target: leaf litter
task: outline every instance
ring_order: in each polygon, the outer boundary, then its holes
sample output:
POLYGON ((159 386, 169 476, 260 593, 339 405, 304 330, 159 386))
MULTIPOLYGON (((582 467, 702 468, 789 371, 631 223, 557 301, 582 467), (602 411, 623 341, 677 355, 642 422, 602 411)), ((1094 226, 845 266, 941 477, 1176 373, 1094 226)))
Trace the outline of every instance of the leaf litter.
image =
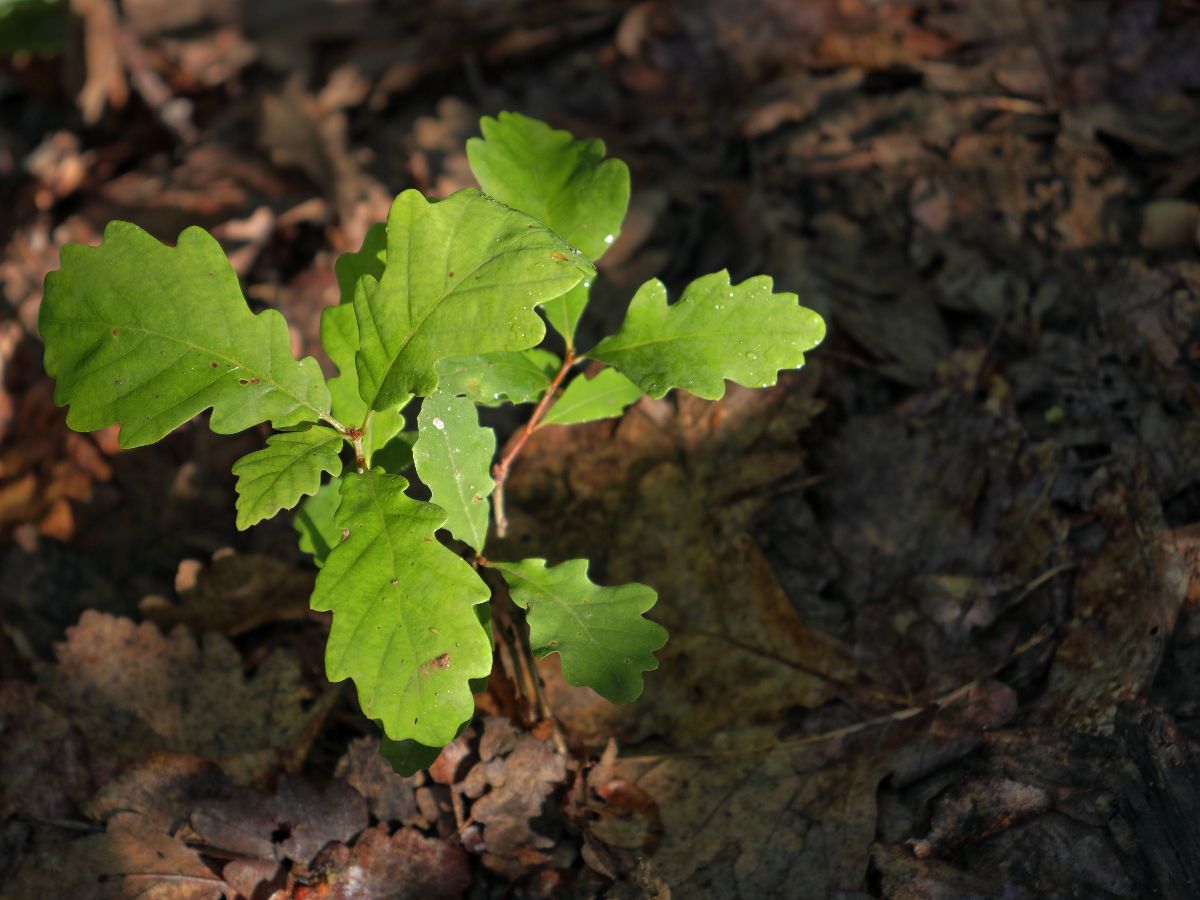
POLYGON ((64 92, 60 56, 13 58, 0 76, 0 191, 13 213, 0 226, 0 534, 7 538, 0 568, 0 891, 6 896, 496 896, 1180 897, 1200 878, 1195 838, 1200 655, 1198 604, 1200 269, 1196 262, 1198 17, 1186 4, 953 4, 532 2, 466 14, 452 1, 382 12, 363 3, 235 4, 81 3, 84 77, 64 92), (320 309, 338 297, 329 247, 353 249, 394 192, 413 184, 437 196, 471 184, 462 149, 480 111, 512 108, 600 138, 633 168, 633 211, 602 268, 579 342, 613 331, 634 288, 658 276, 674 291, 699 271, 767 271, 830 320, 830 337, 801 373, 766 393, 729 388, 723 401, 641 400, 622 419, 537 431, 509 482, 512 559, 533 546, 553 564, 588 555, 597 584, 643 580, 661 595, 654 614, 673 634, 639 704, 622 708, 563 682, 554 654, 539 662, 557 736, 496 670, 476 704, 483 715, 427 772, 405 780, 382 763, 368 724, 319 679, 323 621, 302 607, 310 585, 286 521, 234 534, 230 463, 262 441, 186 429, 159 447, 122 454, 110 434, 72 435, 51 402, 34 329, 43 280, 65 242, 96 243, 103 221, 125 218, 168 240, 191 223, 220 233, 253 302, 286 309, 296 351, 314 350, 320 309), (100 124, 82 131, 76 108, 100 124))

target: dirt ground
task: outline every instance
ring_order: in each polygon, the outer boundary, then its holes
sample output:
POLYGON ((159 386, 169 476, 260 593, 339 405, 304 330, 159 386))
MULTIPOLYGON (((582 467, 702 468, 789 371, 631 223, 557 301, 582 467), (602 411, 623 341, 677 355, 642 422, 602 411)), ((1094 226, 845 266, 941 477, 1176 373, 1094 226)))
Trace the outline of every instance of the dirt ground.
POLYGON ((855 898, 1194 898, 1200 894, 1200 5, 1194 0, 643 0, 254 0, 0 1, 0 896, 7 898, 855 898), (96 243, 108 219, 132 220, 167 242, 192 223, 209 228, 224 244, 252 305, 285 313, 298 351, 319 355, 317 316, 338 295, 332 265, 407 186, 437 197, 473 183, 462 147, 482 116, 509 109, 603 140, 633 170, 633 204, 621 239, 602 263, 586 336, 614 328, 636 286, 657 275, 675 290, 705 272, 766 273, 828 318, 829 339, 775 389, 642 401, 619 420, 537 431, 509 482, 511 534, 489 557, 591 558, 596 581, 650 583, 671 638, 639 702, 620 708, 564 683, 551 656, 541 671, 569 752, 521 705, 501 664, 473 725, 426 774, 395 776, 348 688, 323 678, 324 618, 306 608, 314 574, 285 515, 243 534, 234 529, 232 461, 261 445, 261 432, 219 437, 196 421, 154 447, 119 452, 113 431, 74 435, 53 403, 35 326, 43 279, 65 242, 96 243))

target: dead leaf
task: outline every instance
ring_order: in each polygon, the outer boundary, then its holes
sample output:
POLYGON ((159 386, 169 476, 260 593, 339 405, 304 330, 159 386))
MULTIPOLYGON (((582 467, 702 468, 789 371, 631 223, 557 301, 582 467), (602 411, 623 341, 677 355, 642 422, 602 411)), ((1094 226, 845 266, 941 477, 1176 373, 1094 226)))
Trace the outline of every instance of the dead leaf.
POLYGON ((165 629, 183 625, 195 630, 215 631, 232 637, 251 630, 271 621, 304 619, 313 583, 312 573, 297 570, 270 556, 254 554, 244 555, 226 553, 216 556, 206 568, 197 563, 188 583, 181 585, 177 576, 178 603, 143 603, 142 612, 149 619, 165 629))
POLYGON ((1182 556, 1164 526, 1159 498, 1152 488, 1147 470, 1138 466, 1131 484, 1116 482, 1105 486, 1094 501, 1105 530, 1105 543, 1098 557, 1083 562, 1077 579, 1071 619, 1056 652, 1046 688, 1034 706, 1032 721, 1086 732, 1111 733, 1118 705, 1137 697, 1150 687, 1187 591, 1189 576, 1182 556))
POLYGON ((906 782, 968 752, 978 741, 979 722, 972 722, 967 704, 970 691, 964 690, 944 700, 940 708, 915 709, 816 737, 781 740, 764 728, 716 735, 711 749, 681 754, 623 758, 614 766, 616 775, 632 782, 654 798, 662 815, 662 843, 652 861, 674 892, 698 900, 706 898, 791 896, 818 897, 864 892, 870 845, 876 829, 876 793, 881 781, 889 776, 906 782))
POLYGON ((253 783, 279 768, 294 770, 303 759, 329 704, 326 699, 304 710, 313 693, 303 682, 296 659, 283 651, 274 651, 250 678, 245 676, 238 653, 224 637, 209 633, 200 644, 182 626, 164 637, 152 623, 140 624, 88 610, 67 633, 67 640, 56 647, 59 664, 42 666, 38 679, 54 704, 89 735, 89 739, 120 762, 132 762, 154 751, 186 752, 217 762, 237 783, 253 783))
POLYGON ((79 897, 106 900, 218 900, 229 895, 228 885, 201 861, 198 853, 135 813, 123 812, 111 817, 105 833, 82 838, 72 842, 48 844, 22 862, 5 888, 8 896, 19 898, 79 897))
POLYGON ((0 684, 0 823, 19 812, 48 819, 72 817, 94 789, 94 780, 84 739, 70 723, 39 700, 35 685, 3 680, 0 684))
POLYGON ((387 827, 380 825, 362 834, 345 861, 329 873, 329 897, 333 900, 369 900, 386 897, 390 900, 451 900, 462 896, 472 880, 468 857, 462 849, 446 841, 427 837, 410 828, 402 828, 389 837, 387 827))
POLYGON ((291 860, 305 867, 327 843, 350 841, 368 826, 367 804, 360 794, 341 780, 334 779, 322 793, 305 780, 285 776, 272 796, 264 797, 244 791, 233 797, 197 804, 190 817, 191 825, 209 846, 245 856, 270 860, 291 860))
POLYGON ((428 827, 429 823, 419 812, 415 792, 425 781, 425 772, 419 772, 409 778, 398 775, 380 753, 380 740, 373 737, 364 737, 353 740, 338 763, 334 774, 355 789, 367 800, 372 814, 383 822, 397 822, 406 826, 428 827))
POLYGON ((566 780, 566 759, 548 742, 540 741, 515 729, 507 720, 490 716, 483 722, 483 735, 480 741, 480 760, 454 790, 472 800, 469 817, 483 826, 480 848, 485 854, 485 862, 521 855, 526 861, 544 856, 530 852, 550 849, 556 844, 556 836, 540 832, 534 825, 535 820, 542 820, 547 800, 566 780))

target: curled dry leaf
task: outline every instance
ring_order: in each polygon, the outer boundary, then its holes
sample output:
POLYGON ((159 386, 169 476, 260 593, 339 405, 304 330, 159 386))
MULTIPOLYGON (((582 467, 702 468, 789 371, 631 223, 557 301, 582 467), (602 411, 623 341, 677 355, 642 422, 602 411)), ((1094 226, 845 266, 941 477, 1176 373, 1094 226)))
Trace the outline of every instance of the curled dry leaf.
POLYGON ((380 740, 376 737, 363 737, 353 741, 336 765, 335 776, 342 779, 366 798, 371 813, 382 822, 398 822, 404 825, 427 827, 429 823, 420 813, 415 792, 427 780, 423 770, 408 778, 398 775, 380 753, 380 740))
POLYGON ((328 876, 328 896, 333 900, 372 900, 383 896, 393 900, 450 900, 461 897, 471 882, 470 864, 466 853, 459 847, 445 841, 427 837, 410 828, 402 828, 389 837, 386 825, 380 825, 363 834, 352 848, 338 847, 329 855, 336 863, 330 867, 328 876))

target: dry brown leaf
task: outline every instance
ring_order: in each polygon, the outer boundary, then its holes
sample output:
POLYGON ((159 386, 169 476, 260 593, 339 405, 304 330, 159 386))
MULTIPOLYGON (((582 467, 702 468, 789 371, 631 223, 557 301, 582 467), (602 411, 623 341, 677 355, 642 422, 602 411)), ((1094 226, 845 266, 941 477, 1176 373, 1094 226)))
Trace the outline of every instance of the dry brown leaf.
POLYGON ((419 772, 409 778, 398 775, 380 753, 380 740, 373 737, 363 737, 352 741, 346 752, 338 762, 334 774, 355 789, 367 800, 371 813, 382 822, 398 822, 402 825, 428 827, 429 823, 421 814, 417 804, 416 791, 425 781, 425 772, 419 772))
POLYGON ((136 813, 122 812, 110 819, 105 833, 85 837, 72 842, 47 844, 21 863, 12 878, 5 886, 6 896, 16 898, 87 898, 91 900, 217 900, 228 895, 228 886, 204 864, 197 853, 136 813))
POLYGON ((103 822, 120 812, 135 812, 166 831, 187 817, 196 804, 234 797, 238 790, 220 768, 213 763, 198 757, 174 753, 155 753, 125 769, 107 782, 82 808, 92 820, 103 822))
POLYGON ((70 818, 94 789, 94 776, 91 770, 84 739, 70 723, 39 700, 35 685, 3 680, 0 684, 0 822, 18 812, 45 818, 70 818))
POLYGON ((662 843, 652 859, 655 868, 677 894, 698 900, 734 897, 827 897, 842 891, 851 897, 865 890, 869 847, 876 830, 876 792, 883 778, 893 777, 905 783, 968 752, 978 743, 978 730, 1003 724, 987 704, 977 703, 980 686, 970 686, 943 700, 939 707, 909 710, 858 726, 814 737, 780 741, 766 728, 719 735, 710 751, 618 759, 613 773, 641 787, 657 803, 662 819, 662 843))
POLYGON ((1072 614, 1054 658, 1045 690, 1034 705, 1032 721, 1058 728, 1110 734, 1119 704, 1136 698, 1150 687, 1188 589, 1189 573, 1183 557, 1164 525, 1160 500, 1144 467, 1137 467, 1132 483, 1115 482, 1105 486, 1093 501, 1105 530, 1105 544, 1097 558, 1083 562, 1076 583, 1072 614))
POLYGON ((566 759, 551 744, 518 731, 505 719, 489 717, 484 720, 483 735, 480 741, 480 760, 454 790, 472 800, 469 819, 482 825, 482 839, 477 848, 485 853, 485 861, 503 865, 499 858, 518 857, 523 861, 538 858, 539 854, 530 852, 548 850, 556 844, 555 837, 539 832, 533 821, 542 819, 547 799, 566 781, 566 759))
POLYGON ((305 757, 316 727, 329 707, 327 698, 305 709, 314 692, 304 684, 295 657, 277 649, 249 678, 243 672, 242 661, 234 647, 223 637, 210 633, 199 643, 181 626, 165 637, 152 623, 137 623, 87 610, 77 625, 67 630, 67 640, 56 647, 59 664, 42 666, 38 678, 51 701, 88 735, 94 746, 125 764, 157 750, 190 753, 216 762, 238 783, 255 782, 280 768, 293 771, 305 757))
POLYGON ((143 603, 143 615, 165 629, 183 625, 195 630, 213 631, 235 636, 275 620, 304 618, 308 609, 308 596, 312 593, 313 575, 286 565, 276 558, 257 554, 242 555, 226 553, 215 556, 209 566, 199 569, 186 587, 178 585, 179 603, 143 603))
POLYGON ((389 837, 386 825, 380 825, 363 834, 349 853, 338 854, 344 858, 328 874, 328 896, 333 900, 373 900, 384 897, 394 900, 451 900, 462 896, 472 879, 467 854, 459 847, 446 841, 424 836, 414 829, 402 828, 389 837))
POLYGON ((367 804, 360 794, 341 780, 333 780, 322 793, 308 782, 298 778, 284 777, 273 795, 266 797, 243 791, 232 797, 198 804, 189 817, 192 827, 211 846, 243 856, 271 860, 290 859, 305 867, 327 843, 348 842, 368 826, 367 804))

